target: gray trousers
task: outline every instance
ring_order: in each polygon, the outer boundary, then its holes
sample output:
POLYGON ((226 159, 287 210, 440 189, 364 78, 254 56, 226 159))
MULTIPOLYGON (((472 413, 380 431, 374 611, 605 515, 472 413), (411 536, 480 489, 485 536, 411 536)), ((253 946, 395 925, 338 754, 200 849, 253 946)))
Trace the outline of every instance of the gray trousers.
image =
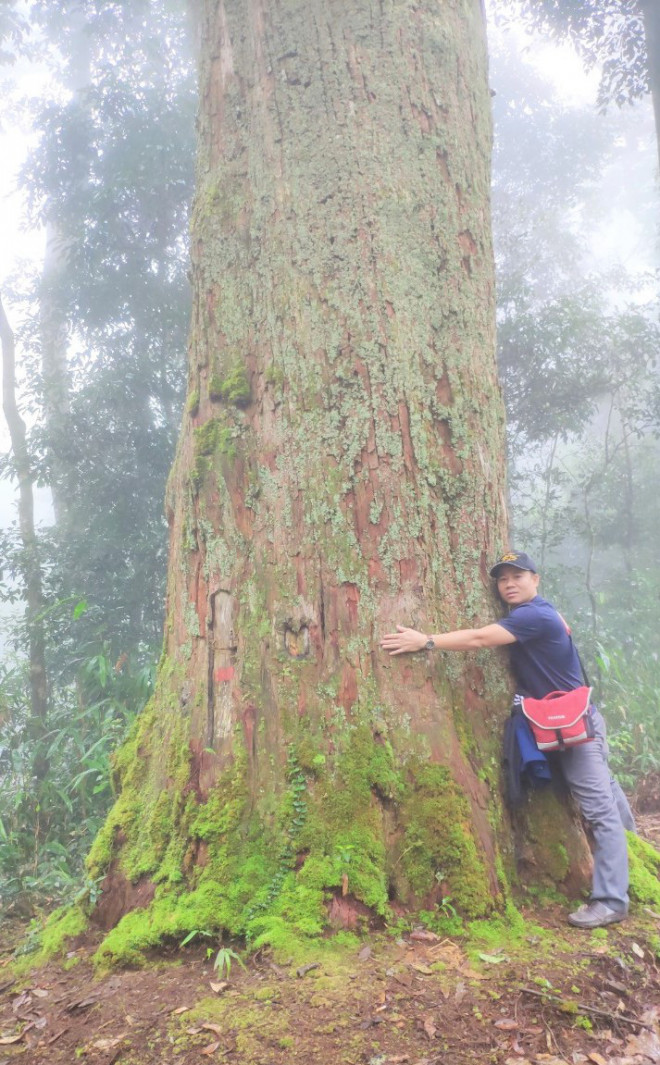
POLYGON ((599 711, 594 709, 593 716, 596 735, 593 741, 568 749, 555 757, 585 820, 589 825, 594 837, 593 857, 594 861, 593 881, 591 898, 602 902, 617 911, 628 911, 628 860, 625 830, 636 831, 634 819, 626 796, 609 771, 605 721, 599 711))

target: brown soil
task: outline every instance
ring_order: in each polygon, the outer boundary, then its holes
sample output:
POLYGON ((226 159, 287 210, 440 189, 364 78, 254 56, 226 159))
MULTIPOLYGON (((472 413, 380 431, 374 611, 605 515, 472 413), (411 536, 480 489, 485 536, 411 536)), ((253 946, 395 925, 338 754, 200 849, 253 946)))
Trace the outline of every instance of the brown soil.
POLYGON ((609 929, 603 938, 566 929, 563 910, 546 911, 541 924, 552 930, 553 948, 532 926, 521 956, 499 951, 469 960, 459 942, 413 931, 396 941, 375 937, 341 961, 322 959, 315 968, 276 964, 264 953, 249 960, 245 971, 233 962, 229 980, 222 981, 201 947, 155 957, 150 968, 95 977, 89 959, 92 941, 81 943, 64 964, 78 963, 68 970, 52 963, 19 984, 4 983, 0 1008, 0 1065, 14 1061, 68 1065, 80 1059, 95 1065, 156 1065, 210 1061, 260 1065, 313 1062, 323 1065, 469 1065, 584 1062, 613 1065, 660 1062, 660 974, 647 940, 660 920, 646 913, 609 929))
MULTIPOLYGON (((266 952, 247 958, 245 970, 234 960, 228 979, 217 973, 203 943, 157 955, 146 969, 95 976, 90 959, 96 941, 89 935, 64 959, 33 972, 29 978, 13 983, 9 968, 9 952, 24 930, 21 922, 2 924, 0 938, 0 1065, 19 1060, 37 1065, 71 1065, 79 1059, 92 1065, 199 1065, 207 1061, 243 1065, 287 1065, 298 1062, 322 1065, 494 1065, 645 1065, 660 1061, 660 973, 654 948, 660 941, 660 915, 638 909, 626 922, 595 934, 569 929, 563 908, 556 906, 528 914, 529 935, 515 946, 471 948, 469 957, 463 940, 440 939, 414 928, 397 940, 380 936, 365 939, 359 949, 339 959, 321 953, 305 967, 293 962, 276 964, 266 952)), ((660 815, 641 815, 640 827, 647 838, 660 845, 660 815)))

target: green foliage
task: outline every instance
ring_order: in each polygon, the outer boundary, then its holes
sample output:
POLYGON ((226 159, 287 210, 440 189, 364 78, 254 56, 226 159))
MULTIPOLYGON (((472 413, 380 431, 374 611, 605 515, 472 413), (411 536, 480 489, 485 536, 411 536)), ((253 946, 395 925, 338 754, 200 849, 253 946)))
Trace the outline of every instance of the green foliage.
POLYGON ((246 967, 239 954, 230 948, 222 947, 218 951, 214 960, 213 967, 221 976, 226 975, 226 978, 229 979, 233 959, 237 961, 244 970, 246 967))
POLYGON ((0 893, 5 907, 27 907, 34 903, 96 895, 97 881, 82 876, 83 860, 111 804, 110 757, 154 686, 152 669, 133 669, 127 659, 112 663, 105 647, 79 661, 74 684, 54 690, 50 713, 40 745, 47 772, 41 781, 34 778, 35 749, 26 694, 25 666, 0 666, 0 764, 0 893))
POLYGON ((650 89, 649 57, 655 63, 654 55, 650 56, 645 38, 644 21, 637 0, 508 0, 498 1, 498 13, 502 21, 506 21, 508 12, 524 19, 530 26, 544 34, 560 40, 568 40, 576 47, 588 68, 598 65, 601 73, 598 104, 603 107, 612 102, 620 106, 648 93, 650 89))
MULTIPOLYGON (((17 342, 26 372, 27 404, 31 411, 31 450, 39 480, 55 486, 66 505, 42 537, 48 603, 84 595, 90 608, 76 629, 64 614, 55 619, 51 634, 58 653, 77 644, 81 627, 88 638, 102 631, 116 657, 129 648, 142 648, 145 661, 161 642, 167 532, 161 506, 179 425, 185 385, 184 357, 190 312, 187 245, 188 209, 193 187, 195 83, 192 59, 186 48, 186 13, 165 0, 100 6, 84 0, 70 19, 45 3, 29 5, 30 31, 38 40, 39 64, 48 63, 50 76, 44 95, 27 104, 36 137, 19 182, 27 202, 28 224, 46 225, 58 237, 64 265, 42 277, 30 277, 23 265, 11 295, 18 323, 17 342), (57 381, 36 361, 43 342, 38 300, 45 315, 60 325, 66 348, 66 369, 57 381), (58 418, 43 416, 56 393, 63 397, 58 418)), ((6 563, 11 574, 20 572, 18 537, 8 537, 6 563)))
POLYGON ((625 787, 632 788, 638 779, 648 773, 660 771, 660 681, 657 640, 645 633, 623 648, 616 647, 608 650, 598 643, 596 660, 599 670, 602 705, 607 717, 609 728, 608 743, 613 770, 625 787))

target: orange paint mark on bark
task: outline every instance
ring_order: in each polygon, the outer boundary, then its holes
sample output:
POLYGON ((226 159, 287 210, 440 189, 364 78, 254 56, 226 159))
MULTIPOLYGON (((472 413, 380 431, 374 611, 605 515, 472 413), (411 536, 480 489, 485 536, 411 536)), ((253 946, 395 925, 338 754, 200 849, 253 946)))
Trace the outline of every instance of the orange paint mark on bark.
POLYGON ((215 682, 228 682, 233 679, 235 672, 234 668, 231 666, 226 667, 220 667, 215 670, 214 675, 215 682))

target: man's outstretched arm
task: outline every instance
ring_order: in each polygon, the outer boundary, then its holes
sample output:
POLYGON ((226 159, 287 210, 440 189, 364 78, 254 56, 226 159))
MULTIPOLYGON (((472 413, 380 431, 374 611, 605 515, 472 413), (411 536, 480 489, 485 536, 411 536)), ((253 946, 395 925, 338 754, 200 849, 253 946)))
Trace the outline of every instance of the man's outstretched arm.
POLYGON ((430 636, 416 630, 402 626, 397 626, 397 632, 388 634, 382 638, 380 646, 391 655, 419 652, 431 638, 436 649, 450 651, 467 651, 500 646, 516 642, 516 637, 501 625, 494 623, 477 629, 464 629, 430 636))

